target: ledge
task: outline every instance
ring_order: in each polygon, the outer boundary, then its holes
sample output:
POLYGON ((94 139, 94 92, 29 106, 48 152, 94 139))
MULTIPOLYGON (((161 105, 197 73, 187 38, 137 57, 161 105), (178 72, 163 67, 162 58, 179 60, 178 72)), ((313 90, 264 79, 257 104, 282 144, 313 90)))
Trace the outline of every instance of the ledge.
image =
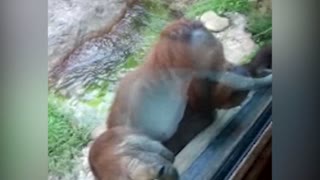
POLYGON ((189 180, 199 179, 203 180, 212 179, 239 179, 242 170, 244 173, 249 167, 250 162, 252 163, 257 156, 252 152, 256 151, 259 155, 259 147, 263 145, 268 138, 271 138, 271 125, 272 103, 272 89, 270 88, 254 92, 251 98, 247 100, 241 108, 236 108, 223 112, 219 112, 217 119, 206 129, 199 134, 176 156, 175 165, 181 175, 181 179, 185 180, 189 180), (246 169, 244 165, 249 165, 246 169), (261 139, 266 138, 262 141, 261 139))

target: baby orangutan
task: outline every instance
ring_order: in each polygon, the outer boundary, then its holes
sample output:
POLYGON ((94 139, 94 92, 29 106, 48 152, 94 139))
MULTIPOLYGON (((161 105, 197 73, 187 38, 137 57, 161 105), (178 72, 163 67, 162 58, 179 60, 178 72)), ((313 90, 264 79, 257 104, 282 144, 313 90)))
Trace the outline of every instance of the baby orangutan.
POLYGON ((159 142, 151 139, 137 131, 123 127, 116 127, 107 130, 96 139, 91 147, 89 154, 89 163, 93 174, 97 180, 178 180, 178 175, 177 170, 173 167, 174 155, 159 142))

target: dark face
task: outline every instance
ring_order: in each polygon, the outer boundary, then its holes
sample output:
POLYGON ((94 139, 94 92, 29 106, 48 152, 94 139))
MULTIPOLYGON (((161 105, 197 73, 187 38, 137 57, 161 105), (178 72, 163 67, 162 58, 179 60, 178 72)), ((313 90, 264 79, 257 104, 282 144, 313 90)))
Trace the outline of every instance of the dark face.
POLYGON ((220 41, 214 37, 214 35, 206 29, 200 21, 192 21, 183 19, 174 22, 165 28, 165 30, 161 33, 161 37, 169 39, 172 41, 179 42, 183 43, 187 48, 184 50, 191 54, 190 61, 192 61, 193 67, 194 69, 198 69, 225 70, 229 63, 225 60, 223 52, 223 47, 220 41))
POLYGON ((193 21, 185 19, 181 19, 176 21, 175 21, 170 24, 162 31, 161 36, 163 38, 168 38, 172 40, 175 40, 183 42, 190 42, 191 36, 192 36, 192 32, 198 29, 206 29, 200 21, 193 21))

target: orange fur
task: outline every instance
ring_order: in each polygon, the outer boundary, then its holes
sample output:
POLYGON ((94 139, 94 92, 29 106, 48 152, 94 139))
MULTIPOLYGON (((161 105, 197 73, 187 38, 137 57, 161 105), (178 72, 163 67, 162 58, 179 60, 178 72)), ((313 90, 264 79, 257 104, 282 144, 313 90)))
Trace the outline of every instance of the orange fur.
POLYGON ((128 128, 119 127, 115 128, 109 129, 98 137, 94 142, 89 151, 89 163, 93 174, 97 180, 149 180, 153 179, 166 180, 175 180, 179 177, 176 170, 172 164, 174 158, 173 154, 159 143, 134 130, 128 128))
POLYGON ((212 80, 207 80, 201 76, 195 76, 195 74, 208 71, 217 72, 222 72, 231 71, 236 67, 225 60, 222 43, 212 35, 200 22, 181 19, 170 24, 161 32, 159 40, 154 45, 145 59, 144 63, 135 70, 129 73, 121 80, 107 120, 107 127, 111 128, 119 126, 134 128, 141 130, 150 137, 163 142, 172 137, 179 127, 179 124, 182 119, 187 104, 196 111, 203 111, 210 114, 215 108, 230 108, 242 102, 246 96, 247 91, 237 91, 225 85, 218 83, 220 79, 212 80))
MULTIPOLYGON (((224 71, 233 66, 225 60, 222 47, 219 41, 214 47, 215 48, 213 56, 208 62, 202 63, 200 57, 198 60, 199 66, 195 66, 195 64, 192 60, 192 57, 188 33, 191 33, 193 28, 202 27, 204 26, 199 22, 190 21, 185 19, 181 19, 170 24, 161 32, 160 38, 153 47, 145 60, 145 62, 134 71, 127 74, 120 82, 118 90, 110 111, 107 121, 107 127, 112 127, 120 125, 129 125, 122 112, 128 112, 127 100, 131 95, 131 87, 134 82, 145 77, 153 78, 153 82, 147 82, 150 84, 163 80, 155 74, 159 72, 162 74, 170 76, 170 70, 176 68, 189 70, 191 72, 203 69, 208 69, 220 71, 224 71)), ((182 77, 187 74, 182 74, 177 75, 182 77)), ((190 101, 194 98, 191 96, 190 101)))
MULTIPOLYGON (((212 108, 232 106, 237 102, 242 100, 234 89, 193 76, 196 73, 204 71, 230 71, 234 66, 227 62, 224 57, 222 44, 204 29, 202 23, 181 19, 170 24, 161 32, 160 37, 146 57, 145 62, 134 71, 130 72, 121 80, 107 120, 107 131, 102 134, 94 141, 89 154, 89 162, 93 173, 98 180, 145 180, 149 179, 172 180, 178 179, 177 171, 172 165, 175 154, 202 129, 211 122, 207 120, 201 122, 199 116, 193 116, 188 107, 186 113, 184 107, 189 103, 190 107, 212 111, 212 108), (190 119, 184 119, 189 115, 190 119), (162 146, 161 141, 166 147, 162 146), (153 113, 147 112, 149 110, 153 113)), ((248 71, 251 66, 247 66, 248 71)))

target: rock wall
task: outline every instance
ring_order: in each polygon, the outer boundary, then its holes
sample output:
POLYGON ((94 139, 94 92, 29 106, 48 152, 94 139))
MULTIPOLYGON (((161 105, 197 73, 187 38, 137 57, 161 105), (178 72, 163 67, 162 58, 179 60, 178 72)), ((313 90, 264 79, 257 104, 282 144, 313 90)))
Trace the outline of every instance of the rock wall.
POLYGON ((49 56, 48 68, 49 72, 55 64, 83 42, 101 33, 109 30, 116 22, 120 20, 125 13, 126 9, 135 1, 132 0, 48 0, 48 58, 49 56))

